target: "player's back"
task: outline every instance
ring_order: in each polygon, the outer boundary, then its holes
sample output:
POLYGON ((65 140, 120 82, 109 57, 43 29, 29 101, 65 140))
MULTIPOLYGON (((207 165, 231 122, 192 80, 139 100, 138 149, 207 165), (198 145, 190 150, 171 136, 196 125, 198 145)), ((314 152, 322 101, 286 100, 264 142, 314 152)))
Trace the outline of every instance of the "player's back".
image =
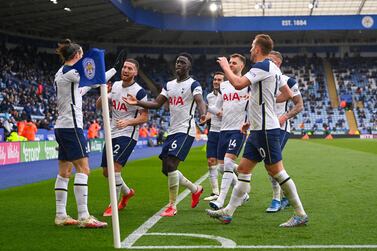
POLYGON ((202 94, 202 90, 200 84, 195 79, 190 78, 184 81, 179 82, 175 79, 167 83, 164 87, 161 93, 163 95, 167 98, 169 103, 170 119, 170 124, 168 132, 169 136, 176 133, 186 133, 191 136, 195 136, 195 126, 194 115, 196 107, 196 104, 193 97, 197 94, 202 94))
POLYGON ((79 86, 80 76, 78 72, 70 66, 64 65, 58 71, 55 76, 55 84, 57 99, 57 105, 58 117, 54 128, 83 128, 82 98, 79 91, 79 86))
POLYGON ((267 130, 271 129, 280 128, 279 122, 274 110, 276 102, 275 97, 278 90, 281 74, 280 69, 273 63, 270 60, 266 59, 264 61, 258 62, 252 66, 249 72, 245 75, 251 82, 251 94, 249 106, 249 115, 251 126, 250 130, 267 130))
POLYGON ((146 101, 147 98, 145 90, 137 83, 135 81, 132 85, 125 87, 122 86, 122 81, 118 81, 113 84, 111 92, 109 96, 111 99, 112 115, 111 126, 112 138, 123 136, 131 137, 136 140, 138 139, 138 130, 139 126, 128 126, 124 128, 120 129, 116 127, 117 120, 124 119, 128 120, 138 117, 138 111, 143 108, 136 106, 130 105, 123 101, 123 97, 127 97, 128 94, 135 96, 139 100, 146 101))
MULTIPOLYGON (((219 132, 221 128, 221 118, 215 115, 211 114, 211 120, 210 131, 217 132, 219 132)), ((222 94, 218 93, 216 96, 213 91, 207 95, 208 106, 215 106, 216 104, 217 98, 222 94)))
POLYGON ((247 105, 249 97, 249 87, 246 87, 240 90, 236 90, 233 86, 229 81, 225 81, 220 84, 221 97, 223 115, 222 118, 221 131, 230 130, 239 130, 243 122, 245 122, 245 118, 247 110, 247 105))

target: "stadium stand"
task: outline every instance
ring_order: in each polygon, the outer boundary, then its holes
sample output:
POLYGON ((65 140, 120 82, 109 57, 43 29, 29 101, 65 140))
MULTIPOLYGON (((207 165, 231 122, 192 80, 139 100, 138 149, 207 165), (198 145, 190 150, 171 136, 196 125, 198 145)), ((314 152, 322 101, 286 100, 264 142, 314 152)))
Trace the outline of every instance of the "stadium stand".
MULTIPOLYGON (((38 128, 49 130, 53 128, 56 117, 56 108, 53 84, 53 77, 60 64, 57 57, 52 53, 47 53, 35 46, 22 43, 15 47, 2 43, 0 49, 1 53, 0 58, 1 67, 0 76, 0 126, 4 127, 5 120, 12 129, 20 121, 25 121, 29 117, 34 120, 38 128)), ((304 111, 291 121, 292 130, 298 133, 310 132, 315 133, 331 132, 335 134, 346 134, 349 130, 344 108, 331 106, 324 68, 323 60, 314 53, 312 57, 302 56, 286 57, 282 68, 282 72, 297 79, 304 101, 304 111)), ((327 57, 332 67, 339 101, 346 101, 349 105, 345 108, 353 110, 357 123, 358 130, 362 133, 369 133, 377 128, 376 78, 377 74, 376 58, 354 57, 348 57, 343 58, 327 57)), ((173 62, 172 55, 166 55, 150 56, 145 54, 136 57, 144 73, 156 86, 158 93, 166 82, 173 78, 173 62)), ((192 74, 202 85, 205 97, 211 90, 211 74, 219 69, 215 57, 211 57, 201 54, 195 56, 193 65, 192 74)), ((83 100, 85 130, 89 127, 90 121, 97 120, 102 123, 100 114, 96 112, 95 101, 98 97, 98 91, 90 91, 83 100)), ((155 125, 164 132, 168 126, 169 116, 165 108, 157 111, 151 111, 148 127, 155 125)), ((117 55, 109 52, 106 56, 106 61, 112 63, 117 55)), ((139 76, 137 80, 144 88, 148 88, 143 78, 139 76)), ((149 90, 149 97, 155 96, 149 90)))

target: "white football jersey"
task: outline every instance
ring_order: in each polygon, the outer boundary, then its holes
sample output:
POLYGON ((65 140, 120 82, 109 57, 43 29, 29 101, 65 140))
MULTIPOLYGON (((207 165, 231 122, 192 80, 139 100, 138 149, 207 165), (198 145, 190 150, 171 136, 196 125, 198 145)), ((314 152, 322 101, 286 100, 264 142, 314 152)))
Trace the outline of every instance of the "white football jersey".
MULTIPOLYGON (((287 84, 293 93, 293 97, 301 94, 298 87, 298 84, 295 79, 289 77, 285 75, 283 75, 282 74, 281 79, 282 84, 287 84)), ((280 116, 288 111, 288 102, 285 102, 281 103, 276 103, 275 110, 277 117, 281 117, 280 116)), ((289 132, 290 132, 290 124, 288 119, 281 127, 281 129, 286 131, 289 132)), ((277 93, 277 97, 280 93, 280 92, 278 89, 277 93)))
MULTIPOLYGON (((218 116, 211 114, 211 120, 210 131, 215 132, 219 132, 221 128, 221 118, 218 117, 218 116)), ((222 95, 219 93, 216 95, 212 92, 207 95, 208 106, 214 106, 216 105, 216 101, 219 95, 220 96, 222 95)))
POLYGON ((249 110, 250 130, 267 130, 280 128, 279 122, 274 110, 276 101, 275 97, 280 85, 281 70, 276 65, 266 58, 264 61, 258 62, 252 66, 252 68, 244 75, 251 82, 251 94, 249 106, 249 110))
POLYGON ((132 119, 137 117, 140 110, 145 109, 138 106, 130 105, 123 101, 122 97, 127 97, 128 94, 135 96, 138 100, 147 101, 147 96, 145 91, 139 84, 135 82, 131 86, 125 87, 122 86, 122 81, 117 81, 113 84, 111 92, 108 96, 110 100, 112 114, 111 123, 111 132, 112 138, 123 136, 127 136, 136 140, 138 139, 139 130, 139 126, 128 126, 124 128, 120 129, 116 127, 116 122, 121 119, 132 119))
POLYGON ((222 119, 221 127, 221 131, 232 130, 240 130, 242 124, 246 121, 247 117, 248 108, 249 92, 250 88, 246 87, 241 90, 236 90, 233 86, 229 81, 225 81, 220 84, 220 89, 221 95, 219 95, 217 99, 216 106, 218 109, 222 109, 223 114, 222 119))
POLYGON ((170 119, 170 125, 168 131, 168 136, 176 133, 185 133, 190 135, 194 137, 196 132, 194 116, 196 105, 194 98, 194 96, 198 94, 202 95, 202 89, 198 81, 195 80, 191 78, 181 82, 177 82, 177 79, 168 82, 162 89, 161 94, 167 98, 169 103, 170 119))
POLYGON ((58 117, 54 128, 83 128, 82 98, 79 90, 79 86, 80 76, 77 70, 73 69, 71 66, 63 65, 58 71, 55 75, 55 79, 54 82, 56 90, 57 100, 57 107, 58 117))

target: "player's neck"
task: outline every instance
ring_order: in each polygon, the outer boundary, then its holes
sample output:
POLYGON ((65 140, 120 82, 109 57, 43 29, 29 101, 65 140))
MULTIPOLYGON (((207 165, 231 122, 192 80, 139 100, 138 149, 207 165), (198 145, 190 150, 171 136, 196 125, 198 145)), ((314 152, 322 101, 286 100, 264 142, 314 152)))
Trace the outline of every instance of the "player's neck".
POLYGON ((260 55, 256 56, 256 58, 255 63, 264 61, 264 60, 268 57, 264 55, 260 55))
POLYGON ((128 81, 123 80, 122 83, 122 87, 125 88, 130 86, 134 84, 135 83, 134 79, 132 79, 128 81))
POLYGON ((185 81, 191 77, 187 74, 188 75, 178 76, 177 77, 177 82, 181 82, 185 81))

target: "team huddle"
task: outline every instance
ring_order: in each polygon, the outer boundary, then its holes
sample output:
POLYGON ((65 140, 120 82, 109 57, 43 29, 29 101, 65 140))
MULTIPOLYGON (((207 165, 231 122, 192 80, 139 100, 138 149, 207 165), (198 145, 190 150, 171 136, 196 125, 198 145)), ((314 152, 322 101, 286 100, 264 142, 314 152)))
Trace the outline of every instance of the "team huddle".
MULTIPOLYGON (((198 107, 201 125, 210 120, 210 129, 208 134, 207 155, 210 182, 212 191, 204 200, 209 202, 210 209, 206 210, 208 215, 224 223, 230 223, 237 208, 249 200, 250 184, 252 172, 257 163, 263 160, 271 181, 273 190, 273 199, 266 211, 272 213, 284 209, 290 204, 296 213, 280 227, 293 227, 307 224, 308 217, 303 207, 294 183, 285 170, 282 161, 282 151, 289 137, 289 119, 302 110, 302 100, 296 81, 282 74, 279 68, 283 60, 279 52, 273 51, 273 41, 268 35, 260 34, 255 37, 250 52, 253 66, 243 77, 241 73, 246 65, 246 58, 239 54, 232 54, 229 61, 224 57, 218 57, 218 63, 223 71, 214 73, 213 84, 213 92, 207 95, 208 104, 204 102, 201 85, 189 75, 193 64, 191 54, 181 53, 177 58, 175 64, 176 79, 170 81, 164 85, 160 94, 152 101, 148 101, 145 90, 135 82, 139 67, 138 62, 132 58, 121 62, 120 80, 114 83, 108 95, 109 102, 112 109, 111 128, 116 188, 119 201, 118 210, 125 209, 130 198, 135 195, 135 191, 127 186, 121 175, 121 170, 126 164, 138 140, 138 126, 148 121, 148 109, 157 109, 168 103, 170 118, 168 136, 164 143, 159 157, 162 162, 162 172, 167 178, 169 194, 169 203, 160 216, 171 217, 177 214, 176 202, 180 185, 191 191, 191 207, 196 208, 203 192, 202 186, 192 183, 178 169, 180 162, 185 160, 193 143, 195 134, 195 124, 194 113, 198 107), (231 187, 233 187, 229 203, 225 206, 225 200, 231 187), (244 145, 244 150, 239 166, 235 163, 244 145), (291 98, 295 106, 288 111, 288 102, 291 98), (221 185, 218 184, 218 173, 222 174, 221 185)), ((86 228, 99 228, 108 226, 106 222, 102 222, 89 214, 87 203, 89 166, 86 140, 83 133, 82 112, 82 96, 88 91, 87 87, 79 88, 79 74, 72 66, 82 57, 83 53, 79 45, 66 40, 59 44, 57 51, 64 63, 55 76, 59 116, 55 128, 55 133, 59 148, 59 172, 55 184, 56 206, 55 224, 60 226, 67 225, 75 225, 86 228), (78 211, 78 220, 74 219, 67 214, 66 208, 69 178, 74 165, 76 170, 74 190, 78 211)), ((104 148, 102 161, 103 173, 107 178, 107 165, 106 152, 104 148)), ((104 217, 113 215, 109 205, 104 212, 104 217)), ((98 110, 101 106, 101 98, 96 104, 98 110)))

